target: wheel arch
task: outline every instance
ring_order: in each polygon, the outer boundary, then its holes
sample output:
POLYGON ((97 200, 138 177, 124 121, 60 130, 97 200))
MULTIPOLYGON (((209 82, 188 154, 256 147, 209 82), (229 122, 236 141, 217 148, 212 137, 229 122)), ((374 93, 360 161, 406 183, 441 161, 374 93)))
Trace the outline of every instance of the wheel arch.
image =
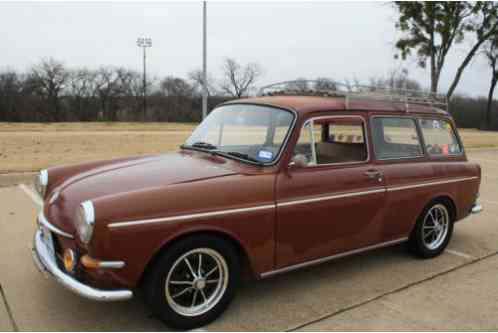
POLYGON ((239 239, 233 235, 225 231, 217 229, 197 229, 195 230, 190 230, 176 235, 166 240, 154 253, 150 258, 145 266, 139 281, 139 285, 141 285, 148 273, 155 265, 162 254, 175 244, 187 238, 197 235, 209 235, 220 239, 232 245, 236 250, 238 255, 241 260, 241 266, 243 277, 248 278, 253 278, 256 276, 253 269, 248 251, 239 239))
POLYGON ((455 201, 452 196, 446 193, 441 193, 436 195, 435 195, 429 200, 427 202, 423 207, 413 224, 410 231, 411 233, 415 229, 417 222, 420 217, 429 206, 437 202, 440 202, 444 204, 448 207, 449 212, 451 221, 455 223, 457 216, 457 208, 455 202, 455 201))
POLYGON ((448 207, 451 221, 454 223, 457 217, 457 208, 454 199, 449 195, 445 194, 443 195, 439 195, 433 198, 425 207, 432 203, 439 202, 440 202, 444 204, 448 207))

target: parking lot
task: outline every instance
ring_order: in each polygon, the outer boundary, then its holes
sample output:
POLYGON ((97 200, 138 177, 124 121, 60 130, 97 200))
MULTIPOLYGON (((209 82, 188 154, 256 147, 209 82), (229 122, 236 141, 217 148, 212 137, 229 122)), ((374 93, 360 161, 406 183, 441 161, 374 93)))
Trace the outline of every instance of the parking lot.
MULTIPOLYGON (((419 260, 410 255, 402 245, 345 258, 318 266, 260 281, 246 283, 241 289, 228 311, 219 319, 201 330, 445 330, 498 330, 498 178, 498 150, 482 149, 468 152, 469 158, 480 163, 483 171, 480 200, 485 210, 457 224, 452 241, 444 254, 432 260, 419 260)), ((45 279, 32 264, 31 245, 38 205, 29 194, 29 184, 21 174, 14 181, 0 177, 0 292, 0 330, 30 330, 53 331, 64 330, 115 331, 168 330, 165 326, 151 315, 140 299, 117 303, 99 303, 80 298, 50 279, 45 279), (21 181, 28 185, 13 185, 21 181)))

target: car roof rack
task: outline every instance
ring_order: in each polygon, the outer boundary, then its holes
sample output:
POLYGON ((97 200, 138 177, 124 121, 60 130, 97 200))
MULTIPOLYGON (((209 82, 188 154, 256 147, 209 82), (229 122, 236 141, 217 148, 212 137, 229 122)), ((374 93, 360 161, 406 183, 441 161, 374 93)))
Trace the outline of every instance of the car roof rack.
POLYGON ((340 97, 345 98, 345 106, 348 110, 352 100, 372 100, 396 103, 403 103, 405 106, 405 111, 408 112, 410 104, 424 105, 442 109, 448 111, 448 103, 445 95, 431 92, 416 90, 403 89, 381 88, 373 86, 354 84, 349 84, 328 80, 294 80, 275 83, 261 87, 258 93, 259 96, 311 96, 334 97, 340 97))

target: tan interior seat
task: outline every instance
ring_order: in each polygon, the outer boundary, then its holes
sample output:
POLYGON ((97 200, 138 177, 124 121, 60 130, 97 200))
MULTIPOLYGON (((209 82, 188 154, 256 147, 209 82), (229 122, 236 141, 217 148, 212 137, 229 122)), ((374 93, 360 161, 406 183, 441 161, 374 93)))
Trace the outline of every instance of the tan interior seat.
POLYGON ((336 163, 353 162, 366 161, 366 152, 364 143, 349 143, 327 142, 316 143, 316 151, 318 163, 321 164, 336 163))

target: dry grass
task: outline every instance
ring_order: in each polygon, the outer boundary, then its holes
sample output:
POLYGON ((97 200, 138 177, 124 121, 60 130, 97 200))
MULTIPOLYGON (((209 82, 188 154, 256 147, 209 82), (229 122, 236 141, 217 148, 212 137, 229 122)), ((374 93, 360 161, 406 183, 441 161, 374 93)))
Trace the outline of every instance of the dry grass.
POLYGON ((156 123, 72 123, 50 124, 26 124, 0 123, 0 173, 31 171, 55 165, 75 163, 90 160, 107 159, 126 156, 165 152, 175 150, 189 135, 196 125, 190 124, 156 123))
MULTIPOLYGON (((48 166, 73 163, 89 160, 107 159, 125 156, 167 152, 175 150, 190 134, 196 124, 164 123, 62 123, 58 124, 20 123, 0 123, 0 173, 13 172, 34 171, 48 166)), ((467 130, 461 129, 460 134, 467 148, 484 147, 498 147, 498 132, 484 132, 476 130, 467 130)))

